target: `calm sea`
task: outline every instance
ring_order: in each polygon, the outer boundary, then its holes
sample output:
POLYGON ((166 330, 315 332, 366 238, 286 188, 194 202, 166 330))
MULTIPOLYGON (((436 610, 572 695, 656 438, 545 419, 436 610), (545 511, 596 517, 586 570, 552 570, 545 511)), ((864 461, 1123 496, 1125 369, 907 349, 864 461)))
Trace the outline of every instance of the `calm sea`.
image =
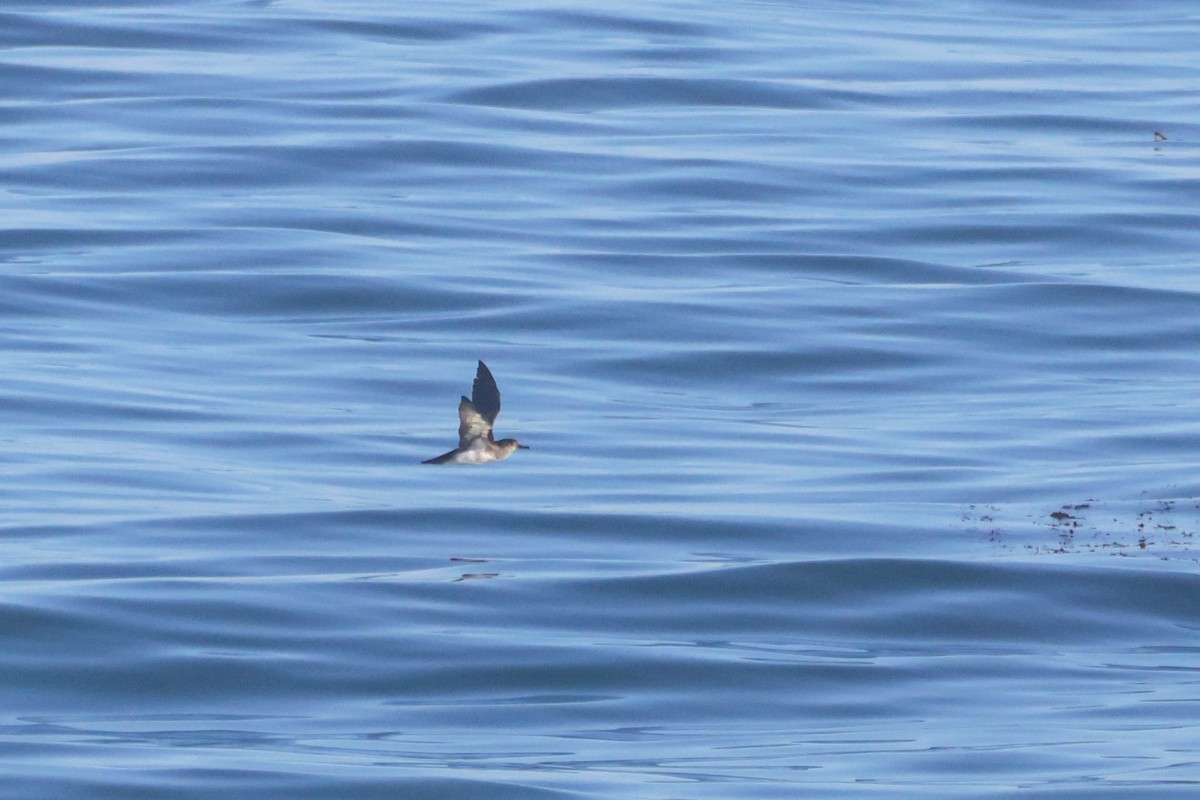
POLYGON ((695 798, 1195 798, 1200 790, 1200 12, 1194 2, 984 1, 461 3, 289 0, 9 0, 0 18, 0 798, 420 798, 688 800, 695 798), (456 404, 484 359, 505 396, 497 431, 532 446, 504 463, 467 469, 419 466, 456 443, 456 404))

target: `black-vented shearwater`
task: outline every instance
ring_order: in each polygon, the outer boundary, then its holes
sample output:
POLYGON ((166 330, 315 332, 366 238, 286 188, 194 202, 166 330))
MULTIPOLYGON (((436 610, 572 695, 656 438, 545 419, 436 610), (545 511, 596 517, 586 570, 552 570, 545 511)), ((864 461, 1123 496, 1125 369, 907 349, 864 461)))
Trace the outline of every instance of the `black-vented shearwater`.
POLYGON ((500 410, 500 393, 491 372, 483 362, 479 361, 470 401, 465 395, 461 399, 458 411, 460 421, 459 430, 459 446, 454 450, 422 462, 426 464, 479 464, 506 459, 517 449, 530 449, 514 439, 494 440, 493 427, 500 410))

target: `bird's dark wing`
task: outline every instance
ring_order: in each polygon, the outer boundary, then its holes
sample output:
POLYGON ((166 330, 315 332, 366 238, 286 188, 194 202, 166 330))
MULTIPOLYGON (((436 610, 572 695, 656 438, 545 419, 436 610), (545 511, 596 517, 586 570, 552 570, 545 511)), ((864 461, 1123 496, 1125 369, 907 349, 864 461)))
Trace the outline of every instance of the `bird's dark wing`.
POLYGON ((460 452, 457 450, 452 450, 437 457, 420 462, 423 464, 442 464, 448 462, 460 452))
POLYGON ((494 424, 500 411, 500 394, 495 381, 489 369, 483 362, 479 360, 476 377, 474 381, 471 402, 477 412, 490 426, 494 424))

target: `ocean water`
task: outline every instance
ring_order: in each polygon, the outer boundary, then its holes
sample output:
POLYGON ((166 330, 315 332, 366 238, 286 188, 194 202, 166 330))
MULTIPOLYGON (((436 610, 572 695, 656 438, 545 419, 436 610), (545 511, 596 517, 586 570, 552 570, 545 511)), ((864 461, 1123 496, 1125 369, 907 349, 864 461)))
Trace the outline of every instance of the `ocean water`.
POLYGON ((0 724, 0 798, 1080 798, 1194 798, 1200 790, 1200 124, 1197 120, 1199 10, 1190 2, 844 2, 458 3, 13 0, 0 11, 0 724), (504 463, 467 469, 420 466, 455 443, 455 406, 481 358, 493 369, 505 401, 496 432, 531 445, 504 463))

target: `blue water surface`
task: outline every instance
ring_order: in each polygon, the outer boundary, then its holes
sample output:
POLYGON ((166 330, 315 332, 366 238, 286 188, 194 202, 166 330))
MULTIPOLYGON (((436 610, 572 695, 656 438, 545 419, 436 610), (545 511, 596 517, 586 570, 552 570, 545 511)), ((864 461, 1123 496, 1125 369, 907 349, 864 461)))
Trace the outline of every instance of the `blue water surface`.
POLYGON ((0 680, 0 798, 1008 798, 1193 798, 1200 789, 1200 484, 1195 467, 1200 445, 1200 125, 1196 124, 1200 15, 1191 3, 868 2, 437 3, 175 0, 150 4, 15 0, 0 11, 0 680), (460 469, 419 465, 455 444, 455 406, 484 359, 505 398, 496 432, 532 445, 502 464, 460 469))

